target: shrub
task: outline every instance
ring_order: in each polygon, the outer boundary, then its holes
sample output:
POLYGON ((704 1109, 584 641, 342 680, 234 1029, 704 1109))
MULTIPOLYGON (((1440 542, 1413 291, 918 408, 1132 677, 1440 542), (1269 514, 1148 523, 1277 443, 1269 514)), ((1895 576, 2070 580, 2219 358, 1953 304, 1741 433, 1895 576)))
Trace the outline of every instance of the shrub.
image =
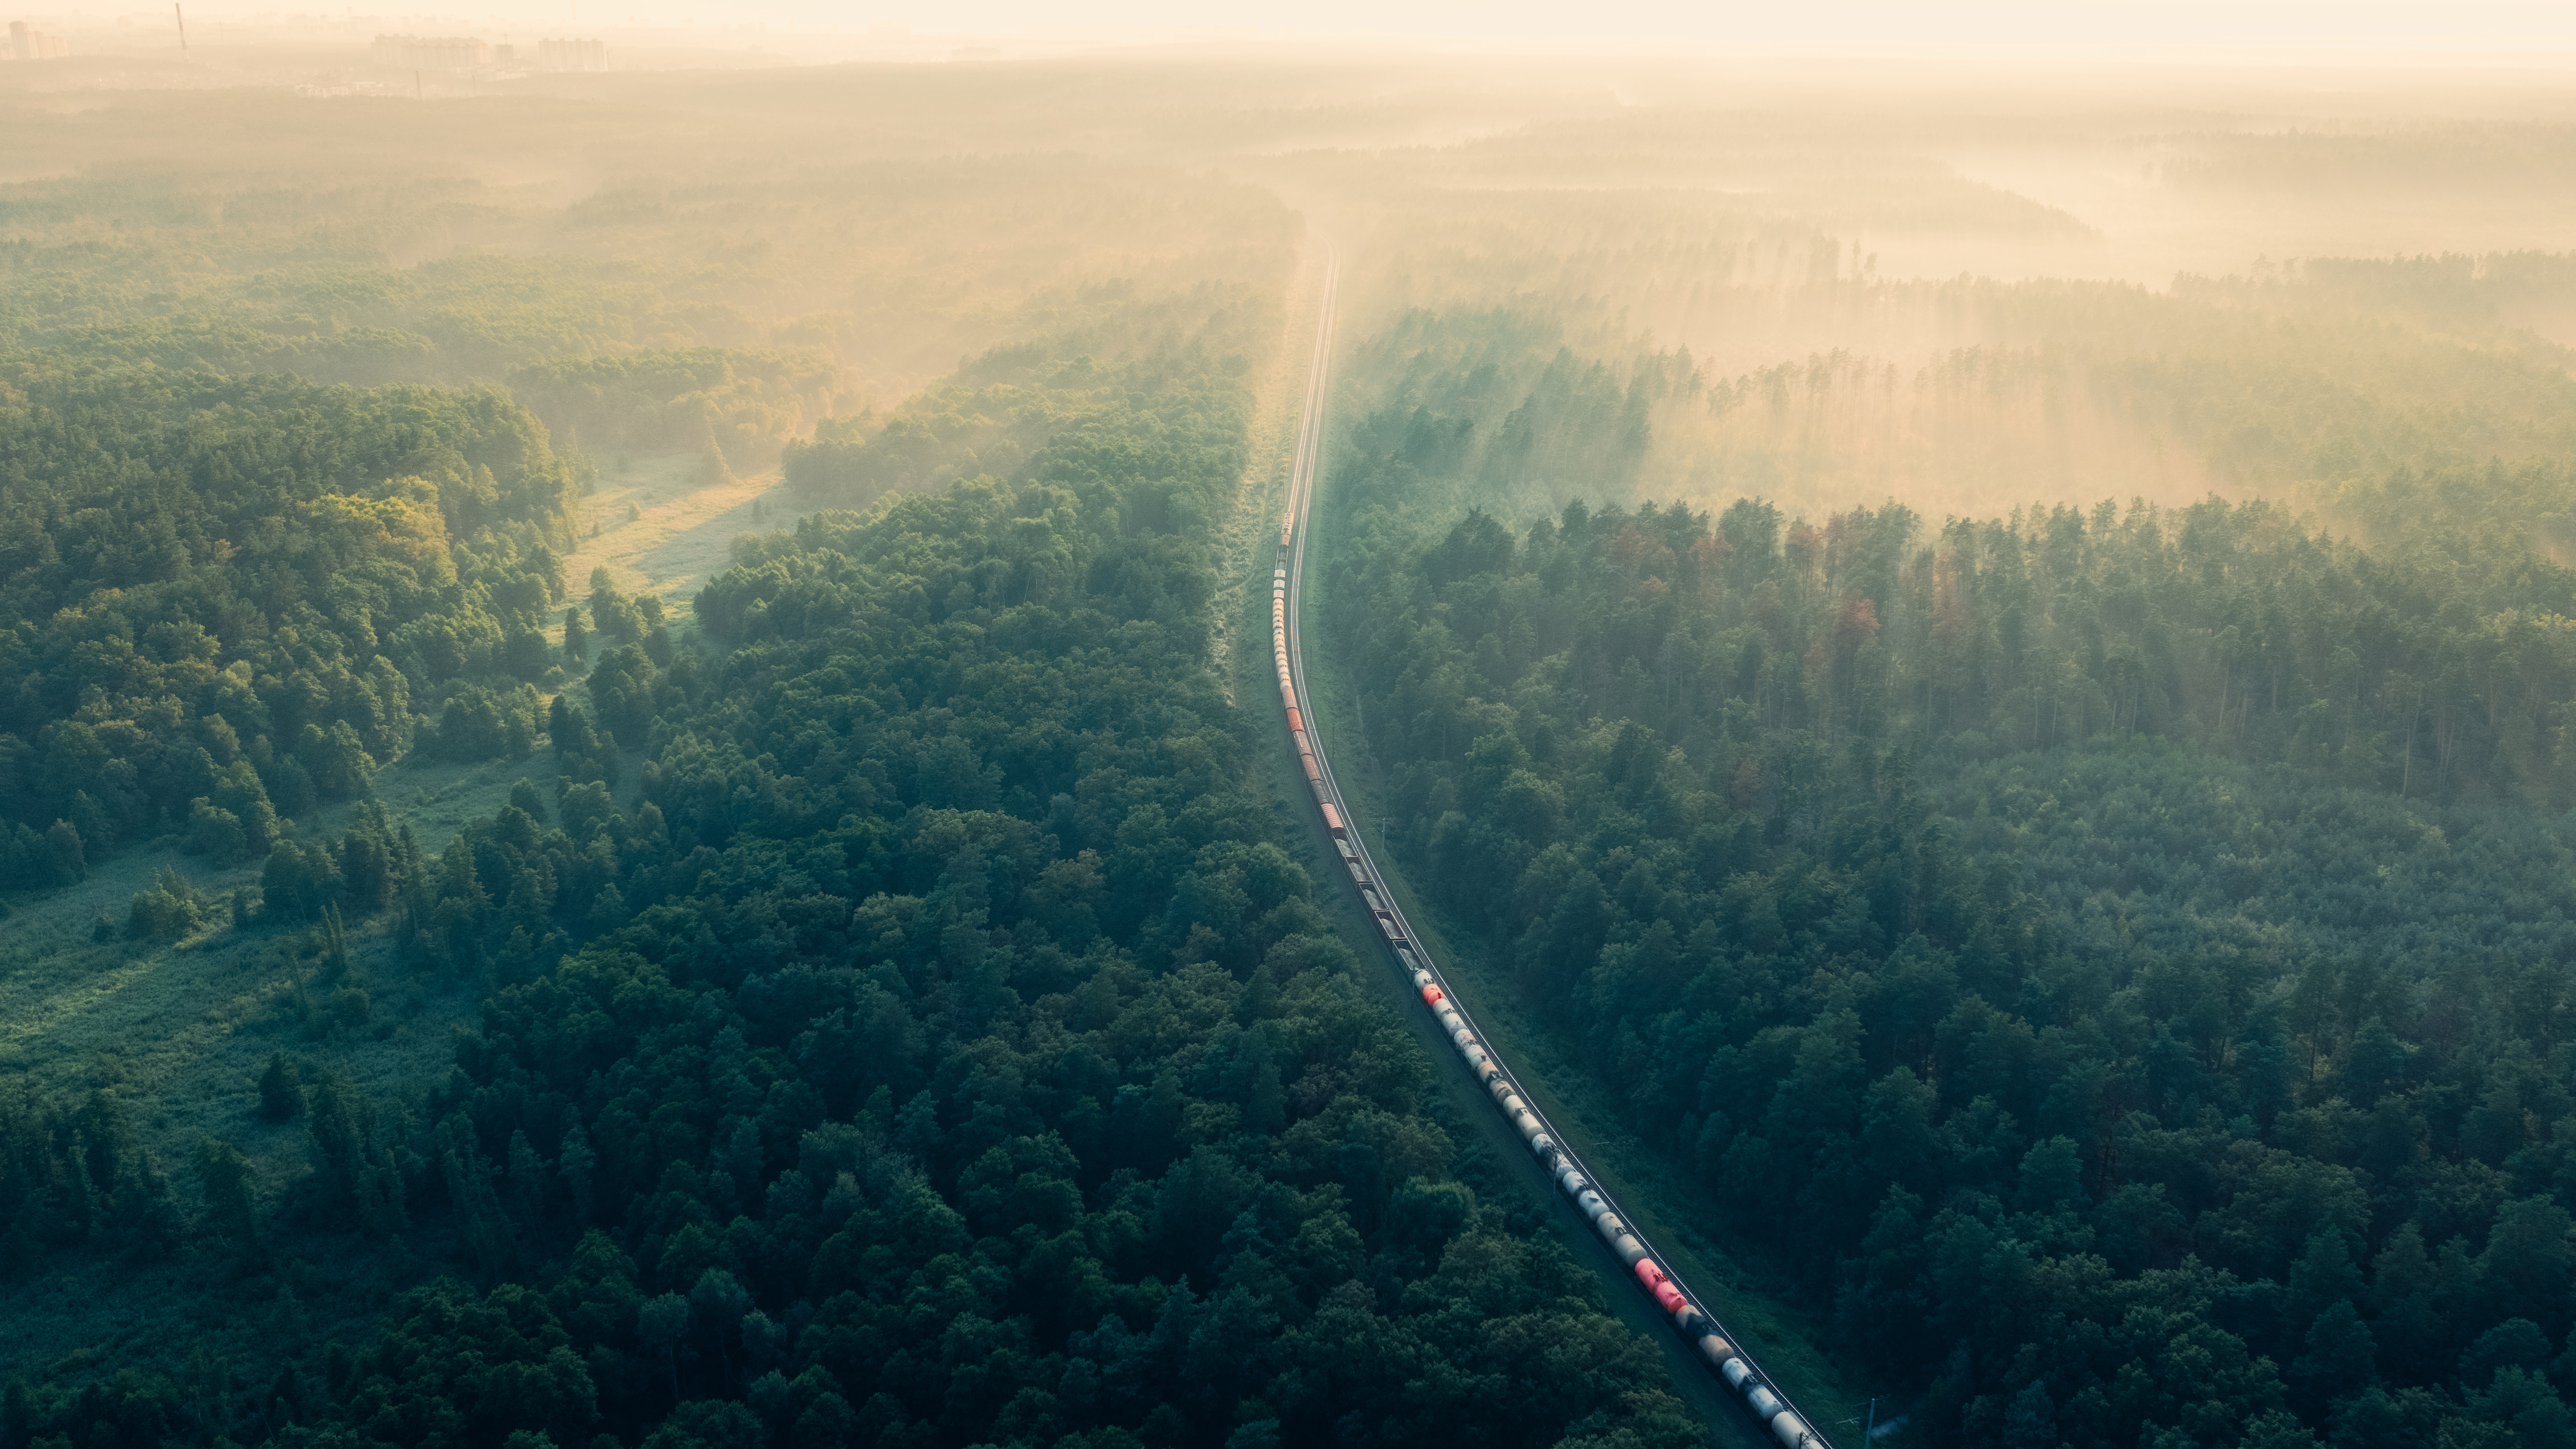
POLYGON ((196 889, 181 872, 165 866, 156 875, 154 884, 130 898, 127 933, 139 938, 175 939, 190 934, 216 915, 221 909, 196 889))

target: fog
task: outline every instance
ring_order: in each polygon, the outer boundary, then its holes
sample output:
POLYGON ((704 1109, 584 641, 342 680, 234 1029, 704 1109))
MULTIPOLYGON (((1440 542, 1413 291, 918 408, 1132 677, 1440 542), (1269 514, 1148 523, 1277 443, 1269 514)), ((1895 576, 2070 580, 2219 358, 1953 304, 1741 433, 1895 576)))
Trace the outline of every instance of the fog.
MULTIPOLYGON (((1403 41, 1456 52, 1542 46, 1612 53, 1770 49, 1994 55, 2068 51, 2107 53, 2264 50, 2513 53, 2576 49, 2576 25, 2562 8, 2508 0, 2430 7, 2384 1, 2362 3, 2113 0, 2077 6, 2029 0, 1984 0, 1930 7, 1875 0, 1843 0, 1803 6, 1686 5, 1650 0, 1570 7, 1521 1, 1414 0, 1395 6, 1330 0, 1267 11, 1239 9, 1218 13, 1183 0, 1124 0, 1074 11, 1029 0, 954 0, 944 4, 880 3, 861 11, 820 0, 741 0, 719 7, 692 0, 630 0, 584 7, 576 0, 530 0, 447 12, 442 18, 508 28, 607 26, 705 34, 761 29, 816 42, 887 31, 974 35, 1017 44, 1282 41, 1339 45, 1403 41)), ((266 0, 196 0, 188 10, 208 22, 275 25, 282 13, 266 0)), ((99 23, 149 24, 161 17, 128 5, 68 9, 99 23)))
MULTIPOLYGON (((1539 12, 1504 9, 1445 54, 1365 42, 1414 24, 1453 37, 1434 10, 1317 13, 1277 33, 1195 31, 1147 6, 1071 30, 1001 6, 836 30, 825 12, 782 4, 727 17, 637 7, 588 32, 568 4, 464 16, 279 20, 247 7, 193 6, 187 54, 164 16, 67 16, 68 58, 0 67, 0 226, 16 284, 5 314, 20 346, 110 346, 170 364, 292 369, 350 381, 499 379, 567 357, 711 348, 737 355, 732 377, 690 407, 536 398, 553 423, 605 446, 694 447, 755 472, 830 415, 890 416, 967 353, 1079 319, 1088 290, 1239 285, 1274 294, 1329 245, 1343 257, 1358 336, 1414 318, 1510 317, 1527 357, 1489 360, 1510 380, 1562 348, 1612 378, 1671 372, 1635 468, 1519 467, 1525 505, 1626 488, 1712 502, 1750 490, 1814 511, 1900 498, 1926 514, 1990 512, 2041 500, 2273 493, 2315 508, 2357 475, 2556 457, 2573 427, 2565 347, 2576 342, 2576 71, 2549 59, 2556 13, 2475 6, 2445 19, 2442 48, 2396 57, 2414 12, 2339 9, 2334 48, 2215 50, 2222 11, 2165 8, 2157 47, 2121 51, 2146 8, 2095 7, 2085 31, 2009 5, 1973 10, 1942 38, 1893 10, 1854 9, 1880 53, 1833 53, 1775 18, 1722 52, 1711 22, 1613 7, 1584 44, 1538 56, 1539 12), (463 37, 466 60, 408 65, 380 36, 463 37), (575 63, 540 47, 565 35, 606 39, 575 63), (1648 58, 1617 49, 1660 24, 1675 42, 1648 58)), ((1520 403, 1506 388, 1464 406, 1482 447, 1520 403)), ((1399 406, 1407 383, 1360 370, 1351 407, 1399 406)), ((2313 13, 2271 6, 2238 41, 2313 13)))
POLYGON ((2060 1402, 2114 1443, 2302 1444, 2332 1391, 2405 1399, 2343 1445, 2563 1443, 2569 1369, 2567 960, 2576 923, 2576 6, 2354 4, 1318 5, 1249 16, 1156 0, 1066 19, 1027 0, 924 6, 532 4, 451 14, 281 16, 250 2, 29 13, 0 73, 0 909, 0 1231, 8 1443, 965 1444, 1272 1446, 1334 1442, 1703 1443, 1564 1256, 1499 1252, 1531 1226, 1437 1104, 1327 915, 1345 859, 1298 814, 1332 753, 1344 821, 1425 887, 1503 1001, 1574 1024, 1538 1069, 1616 1067, 1568 1098, 1689 1224, 1772 1243, 1722 1275, 1816 1423, 1968 1416, 1970 1443, 2050 1443, 2060 1402), (1300 592, 1273 574, 1319 317, 1338 317, 1300 592), (2008 1336, 2061 1323, 2059 1289, 2099 1308, 2048 1346, 2157 1364, 2062 1398, 2008 1336), (1319 666, 1272 715, 1266 600, 1319 666), (2380 1356, 2344 1290, 2369 1219, 2380 1356), (184 1215, 118 1115, 127 1099, 183 1180, 184 1215))

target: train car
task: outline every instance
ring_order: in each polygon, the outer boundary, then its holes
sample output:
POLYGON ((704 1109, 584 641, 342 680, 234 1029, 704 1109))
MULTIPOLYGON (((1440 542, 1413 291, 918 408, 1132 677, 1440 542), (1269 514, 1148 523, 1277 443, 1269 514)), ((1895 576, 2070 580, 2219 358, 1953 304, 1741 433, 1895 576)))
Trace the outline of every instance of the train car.
POLYGON ((1344 821, 1335 806, 1328 802, 1322 807, 1322 814, 1329 834, 1338 840, 1347 839, 1347 831, 1344 821))
MULTIPOLYGON (((1770 1396, 1777 1410, 1769 1420, 1772 1433, 1786 1449, 1811 1449, 1822 1444, 1796 1412, 1775 1396, 1770 1396)), ((1753 1403, 1753 1396, 1749 1392, 1746 1396, 1749 1405, 1753 1403)), ((1755 1411, 1758 1415, 1762 1408, 1755 1404, 1755 1411)))
POLYGON ((1756 1383, 1744 1391, 1744 1397, 1758 1418, 1767 1419, 1783 1411, 1785 1406, 1770 1389, 1768 1385, 1756 1383))
POLYGON ((1685 1310, 1687 1306, 1683 1296, 1658 1264, 1649 1259, 1636 1264, 1636 1276, 1659 1305, 1669 1313, 1677 1314, 1685 1310))

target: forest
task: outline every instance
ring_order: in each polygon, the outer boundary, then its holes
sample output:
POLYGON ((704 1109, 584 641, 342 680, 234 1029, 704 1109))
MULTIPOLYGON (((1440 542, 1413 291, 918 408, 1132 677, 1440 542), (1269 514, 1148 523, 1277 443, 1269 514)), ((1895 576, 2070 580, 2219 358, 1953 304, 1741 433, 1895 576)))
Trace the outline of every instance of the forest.
POLYGON ((264 910, 303 919, 314 1016, 391 971, 484 982, 485 1003, 444 1081, 420 1098, 384 1100, 277 1053, 260 1079, 258 1111, 307 1133, 311 1170, 268 1194, 232 1142, 209 1136, 184 1163, 159 1159, 112 1095, 0 1097, 0 1219, 19 1262, 105 1243, 130 1260, 173 1259, 217 1299, 391 1242, 418 1266, 371 1331, 247 1375, 220 1349, 171 1347, 185 1374, 9 1390, 10 1442, 781 1445, 1403 1443, 1466 1429, 1497 1445, 1692 1443, 1654 1351, 1604 1312, 1599 1287, 1511 1201, 1490 1205, 1423 1094, 1429 1061, 1365 991, 1251 766, 1254 734, 1206 668, 1210 571, 1199 543, 1243 464, 1244 360, 1265 309, 1224 295, 1201 299, 1199 333, 1113 368, 1025 351, 987 364, 1053 422, 1019 467, 745 542, 693 610, 723 656, 606 642, 580 694, 556 693, 511 801, 437 850, 376 810, 335 838, 279 839, 262 873, 264 910), (395 946, 372 979, 346 943, 373 925, 395 946))
POLYGON ((1326 272, 1340 277, 1303 623, 1315 730, 1395 891, 1530 1089, 1834 1443, 2032 1449, 2576 1449, 2576 274, 2554 81, 2445 72, 2327 86, 2275 71, 1882 69, 1807 61, 1097 55, 937 64, 658 59, 614 71, 352 93, 334 43, 217 43, 183 72, 129 55, 0 68, 0 264, 0 1449, 423 1445, 476 1449, 1660 1449, 1767 1442, 1524 1160, 1389 964, 1285 755, 1258 626, 1326 272))
POLYGON ((0 874, 70 884, 121 843, 174 833, 219 862, 267 855, 285 821, 322 801, 365 794, 373 771, 415 748, 415 693, 445 695, 435 746, 466 759, 501 753, 463 723, 492 680, 558 669, 542 629, 560 595, 575 479, 532 416, 504 395, 397 387, 365 392, 277 378, 234 379, 33 354, 0 361, 0 612, 13 622, 0 644, 0 673, 15 681, 0 712, 0 874))
POLYGON ((1933 522, 1896 503, 1808 520, 1749 498, 1715 511, 1610 496, 1520 522, 1475 508, 1567 456, 1635 458, 1669 367, 1546 362, 1544 329, 1476 317, 1399 323, 1377 410, 1352 423, 1337 493, 1347 519, 1321 599, 1351 672, 1349 729, 1381 780, 1373 808, 1455 938, 1588 1072, 1786 1290, 1832 1307, 1832 1334, 1885 1381, 1923 1383, 1926 1442, 2028 1444, 2564 1444, 2576 1438, 2576 1299, 2566 957, 2576 942, 2565 811, 2576 801, 2567 571, 2522 549, 2480 547, 2541 480, 2508 468, 2391 476, 2353 492, 2383 508, 2440 497, 2464 523, 2416 507, 2405 545, 2365 551, 2275 502, 2060 506, 1933 522), (1501 427, 1434 410, 1453 374, 1410 349, 1439 331, 1528 381, 1526 395, 1459 389, 1501 427))

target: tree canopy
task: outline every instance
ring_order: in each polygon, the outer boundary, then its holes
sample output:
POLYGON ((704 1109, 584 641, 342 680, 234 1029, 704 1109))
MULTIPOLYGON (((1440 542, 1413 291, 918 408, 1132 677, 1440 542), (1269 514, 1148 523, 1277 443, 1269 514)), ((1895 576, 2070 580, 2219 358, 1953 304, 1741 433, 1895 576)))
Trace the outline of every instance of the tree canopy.
MULTIPOLYGON (((1361 421, 1329 494, 1349 515, 1316 598, 1355 681, 1351 723, 1398 853, 1459 939, 1696 1185, 1709 1220, 1772 1264, 1785 1290, 1835 1304, 1836 1336, 1890 1385, 1919 1385, 1932 1443, 2116 1444, 2261 1440, 2371 1445, 2564 1432, 2576 1299, 2568 1245, 2576 1182, 2557 1168, 2575 1126, 2563 1038, 2576 910, 2568 885, 2570 574, 2525 552, 2473 548, 2466 527, 2364 551, 2265 503, 2044 509, 1930 525, 1898 504, 1807 521, 1751 498, 1717 511, 1605 501, 1518 526, 1454 502, 1499 484, 1463 477, 1468 427, 1415 404, 1361 421)), ((1616 420, 1560 413, 1559 448, 1616 420)))

